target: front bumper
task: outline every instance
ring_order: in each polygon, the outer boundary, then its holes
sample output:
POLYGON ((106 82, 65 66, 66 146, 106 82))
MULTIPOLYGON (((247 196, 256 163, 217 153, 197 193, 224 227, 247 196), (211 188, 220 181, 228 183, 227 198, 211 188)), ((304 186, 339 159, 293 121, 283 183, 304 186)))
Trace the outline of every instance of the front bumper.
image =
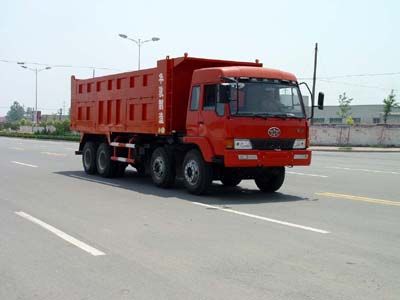
POLYGON ((310 165, 311 161, 311 150, 225 150, 224 155, 224 163, 225 167, 266 167, 289 166, 306 166, 310 165))

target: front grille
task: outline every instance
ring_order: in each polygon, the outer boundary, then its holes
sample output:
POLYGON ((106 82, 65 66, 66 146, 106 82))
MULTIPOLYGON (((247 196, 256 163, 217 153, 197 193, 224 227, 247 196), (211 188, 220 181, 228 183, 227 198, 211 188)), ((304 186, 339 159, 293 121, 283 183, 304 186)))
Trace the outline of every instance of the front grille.
POLYGON ((293 149, 293 144, 294 146, 295 139, 251 139, 251 141, 253 149, 260 150, 275 150, 273 149, 289 150, 293 149))

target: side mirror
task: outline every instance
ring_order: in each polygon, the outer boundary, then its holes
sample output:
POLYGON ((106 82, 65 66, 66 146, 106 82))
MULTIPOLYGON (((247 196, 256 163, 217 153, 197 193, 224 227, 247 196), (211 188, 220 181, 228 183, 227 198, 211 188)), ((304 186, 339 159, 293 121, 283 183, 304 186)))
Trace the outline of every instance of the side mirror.
POLYGON ((324 93, 320 92, 318 95, 318 108, 319 110, 323 110, 324 106, 324 93))

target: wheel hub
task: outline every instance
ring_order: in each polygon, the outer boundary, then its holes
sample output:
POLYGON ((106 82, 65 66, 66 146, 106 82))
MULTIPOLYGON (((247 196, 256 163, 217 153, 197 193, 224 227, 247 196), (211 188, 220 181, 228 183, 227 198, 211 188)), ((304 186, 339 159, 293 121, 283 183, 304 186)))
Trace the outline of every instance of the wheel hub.
POLYGON ((186 180, 189 184, 194 185, 198 182, 199 178, 199 168, 198 163, 194 160, 190 160, 186 165, 185 167, 184 174, 186 180))
POLYGON ((158 157, 154 160, 152 168, 153 170, 153 174, 158 178, 162 178, 164 174, 165 170, 165 164, 161 157, 158 157))

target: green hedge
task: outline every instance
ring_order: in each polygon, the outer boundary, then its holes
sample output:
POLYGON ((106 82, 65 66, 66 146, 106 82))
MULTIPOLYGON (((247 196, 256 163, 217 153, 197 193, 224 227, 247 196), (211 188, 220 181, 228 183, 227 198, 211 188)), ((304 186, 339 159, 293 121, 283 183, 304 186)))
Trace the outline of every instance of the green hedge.
POLYGON ((21 138, 36 139, 54 140, 75 141, 80 141, 80 136, 78 135, 57 135, 33 134, 29 133, 9 132, 0 132, 0 136, 9 137, 21 138))

